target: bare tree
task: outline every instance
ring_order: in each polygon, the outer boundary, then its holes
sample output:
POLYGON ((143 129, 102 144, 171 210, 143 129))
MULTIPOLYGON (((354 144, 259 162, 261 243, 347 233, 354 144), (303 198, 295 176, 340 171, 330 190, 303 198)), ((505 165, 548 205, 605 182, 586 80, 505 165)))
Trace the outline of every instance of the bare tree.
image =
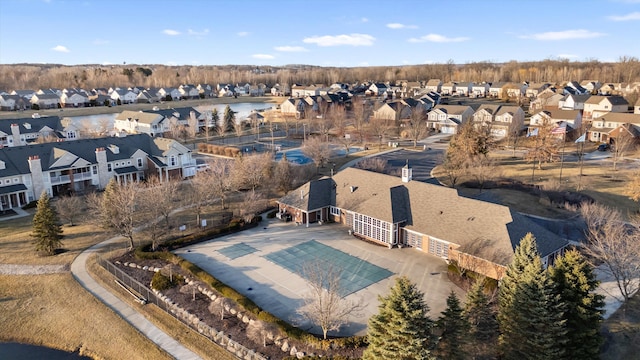
POLYGON ((480 193, 483 190, 486 183, 491 180, 498 178, 500 175, 499 167, 497 165, 494 161, 488 158, 481 158, 471 164, 469 168, 470 173, 476 180, 479 186, 480 193))
POLYGON ((363 141, 363 134, 365 126, 369 118, 370 114, 370 105, 366 99, 354 98, 352 101, 353 125, 358 136, 358 140, 361 144, 363 141))
POLYGON ((328 143, 322 140, 321 137, 315 136, 316 137, 311 137, 304 142, 303 145, 302 150, 304 154, 313 160, 316 165, 316 171, 327 162, 330 157, 331 153, 328 143))
POLYGON ((272 168, 273 162, 271 153, 263 153, 259 154, 244 156, 236 158, 232 170, 232 177, 236 189, 245 189, 249 188, 253 190, 264 185, 266 179, 270 178, 272 174, 272 168))
POLYGON ((134 244, 134 233, 136 226, 140 225, 144 219, 138 211, 139 189, 139 185, 136 183, 118 184, 113 178, 107 185, 104 192, 101 196, 96 195, 88 196, 88 205, 96 222, 105 229, 112 230, 117 234, 126 238, 129 242, 129 248, 133 250, 134 244))
POLYGON ((594 203, 582 203, 580 211, 587 225, 586 236, 588 242, 585 251, 597 264, 602 263, 604 271, 615 279, 622 300, 626 301, 640 289, 640 240, 640 230, 637 224, 629 224, 624 222, 621 214, 618 210, 594 203))
POLYGON ((302 296, 305 304, 298 312, 301 316, 320 327, 323 333, 323 338, 326 339, 328 331, 338 331, 340 327, 348 322, 351 316, 360 316, 365 304, 361 301, 356 302, 348 300, 344 297, 344 289, 342 286, 340 277, 342 270, 330 263, 317 261, 307 264, 303 269, 303 275, 307 281, 309 292, 302 296))
POLYGON ((257 213, 259 211, 265 208, 266 203, 261 193, 252 190, 247 192, 243 195, 242 201, 237 211, 237 215, 241 217, 246 222, 244 223, 249 223, 257 213))
POLYGON ((79 196, 75 195, 71 195, 69 196, 61 196, 56 199, 54 204, 56 208, 58 214, 61 220, 65 221, 70 226, 74 226, 77 219, 82 215, 84 211, 84 207, 85 203, 79 196))
POLYGON ((215 300, 211 302, 208 308, 209 312, 213 314, 220 313, 221 320, 224 320, 224 316, 225 312, 227 312, 231 309, 233 305, 232 301, 224 297, 220 296, 215 300))
POLYGON ((412 109, 408 123, 406 123, 406 133, 409 138, 413 141, 414 147, 417 147, 417 142, 422 139, 427 135, 429 130, 427 124, 427 117, 426 113, 424 109, 420 104, 416 108, 412 109))
POLYGON ((516 151, 518 143, 522 129, 520 124, 512 121, 509 125, 508 129, 506 130, 505 139, 507 143, 513 147, 513 153, 512 157, 516 158, 516 151))
POLYGON ((265 348, 267 345, 267 340, 273 340, 280 336, 281 332, 277 324, 263 321, 259 320, 254 320, 249 323, 247 330, 247 336, 252 340, 257 343, 262 343, 265 348))
POLYGON ((372 117, 369 121, 367 128, 370 136, 378 141, 379 145, 379 151, 381 148, 383 139, 390 127, 388 120, 386 119, 372 117))
POLYGON ((618 162, 623 159, 624 155, 629 151, 634 150, 636 143, 635 138, 626 127, 622 127, 617 130, 619 130, 618 135, 615 139, 615 142, 612 148, 612 158, 613 170, 616 171, 618 162))
POLYGON ((625 195, 626 195, 632 200, 636 202, 640 202, 640 171, 636 171, 632 178, 627 184, 625 187, 625 195))
POLYGON ((293 188, 293 180, 294 176, 292 166, 289 162, 286 157, 286 153, 284 153, 280 161, 276 164, 274 172, 274 181, 278 189, 286 193, 293 188))
POLYGON ((201 216, 205 207, 213 201, 215 197, 212 184, 212 176, 204 172, 198 172, 189 182, 189 188, 186 193, 187 200, 196 214, 196 219, 198 226, 201 224, 201 216))
MULTIPOLYGON (((563 138, 559 138, 551 132, 553 131, 554 125, 550 120, 545 118, 537 129, 536 134, 532 136, 534 137, 534 143, 532 148, 530 148, 525 156, 525 159, 532 162, 535 170, 535 164, 537 161, 537 168, 542 170, 542 163, 545 163, 554 161, 559 151, 559 146, 563 138)), ((534 176, 532 173, 532 179, 534 176)))
POLYGON ((210 184, 214 197, 217 197, 221 202, 222 209, 225 209, 226 205, 225 202, 227 194, 232 189, 232 183, 231 172, 232 162, 226 159, 219 158, 215 158, 208 162, 209 168, 204 175, 209 176, 211 181, 210 184))
POLYGON ((372 171, 380 173, 385 173, 386 168, 388 162, 382 158, 378 157, 371 157, 362 160, 357 163, 355 167, 361 169, 372 171))
POLYGON ((149 220, 142 231, 148 235, 152 243, 152 249, 155 250, 161 235, 167 231, 170 227, 170 218, 171 212, 179 206, 179 202, 175 198, 180 184, 177 180, 169 179, 161 183, 156 176, 150 178, 141 190, 140 212, 144 214, 149 220))

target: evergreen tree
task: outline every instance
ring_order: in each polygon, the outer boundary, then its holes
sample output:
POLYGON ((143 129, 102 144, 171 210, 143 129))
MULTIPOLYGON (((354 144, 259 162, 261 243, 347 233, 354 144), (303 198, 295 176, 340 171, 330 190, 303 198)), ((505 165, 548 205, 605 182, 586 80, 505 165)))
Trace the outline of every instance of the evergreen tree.
POLYGON ((603 340, 599 332, 602 321, 604 302, 604 296, 594 292, 599 283, 596 278, 593 268, 577 250, 570 250, 557 260, 554 266, 549 269, 550 276, 555 285, 556 291, 565 306, 565 317, 567 329, 571 329, 567 335, 566 354, 575 359, 598 359, 600 350, 603 340))
POLYGON ((484 291, 484 281, 478 279, 468 291, 463 315, 469 325, 469 337, 470 352, 473 353, 476 359, 491 359, 496 357, 496 348, 498 333, 498 325, 495 312, 489 299, 484 291))
POLYGON ((564 319, 564 308, 550 278, 542 265, 533 235, 527 234, 521 241, 517 248, 513 259, 507 270, 502 282, 499 295, 499 303, 500 307, 498 316, 501 333, 501 345, 504 359, 552 359, 564 357, 564 345, 566 341, 566 327, 564 319))
POLYGON ((363 359, 378 360, 388 359, 392 360, 401 359, 405 360, 432 359, 429 351, 433 344, 431 333, 433 322, 427 315, 428 307, 424 301, 424 296, 407 277, 399 277, 394 285, 390 290, 390 294, 385 297, 379 297, 379 313, 370 318, 367 337, 369 345, 363 354, 363 359))
POLYGON ((463 310, 457 297, 452 290, 447 299, 447 308, 442 312, 442 316, 437 320, 437 326, 442 333, 436 347, 436 354, 438 358, 454 360, 464 360, 467 356, 466 349, 467 337, 469 326, 462 314, 463 310))
POLYGON ((217 108, 213 108, 211 115, 211 122, 214 127, 217 127, 220 119, 219 114, 217 108))
POLYGON ((33 229, 31 235, 34 239, 34 243, 36 247, 36 251, 41 251, 49 255, 55 254, 56 249, 60 248, 62 244, 61 240, 63 237, 62 232, 64 231, 60 228, 58 215, 55 209, 50 203, 50 199, 47 193, 43 191, 37 203, 37 209, 32 221, 33 229))
POLYGON ((235 123, 236 125, 235 113, 230 107, 229 105, 226 105, 223 116, 224 118, 224 123, 225 123, 227 127, 226 131, 228 132, 230 131, 234 131, 235 123))

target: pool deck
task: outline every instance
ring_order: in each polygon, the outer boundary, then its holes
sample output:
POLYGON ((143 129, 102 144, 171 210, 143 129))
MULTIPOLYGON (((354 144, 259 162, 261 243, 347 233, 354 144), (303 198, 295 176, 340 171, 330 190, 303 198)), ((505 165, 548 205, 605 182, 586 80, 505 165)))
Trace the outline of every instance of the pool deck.
POLYGON ((391 276, 374 278, 354 293, 345 296, 347 300, 366 302, 362 316, 353 319, 338 332, 330 335, 365 335, 368 318, 378 312, 378 295, 386 295, 398 275, 407 275, 425 295, 425 301, 429 306, 431 319, 437 319, 446 307, 446 298, 452 290, 462 299, 465 293, 447 279, 447 266, 444 260, 410 248, 394 249, 367 243, 347 234, 347 227, 339 224, 311 224, 309 228, 272 219, 263 221, 259 227, 181 249, 176 252, 249 298, 262 308, 287 321, 304 329, 319 333, 319 329, 314 327, 298 315, 297 311, 303 304, 303 294, 309 291, 306 281, 301 275, 269 260, 268 256, 313 241, 349 255, 346 259, 348 266, 367 263, 392 272, 391 276))

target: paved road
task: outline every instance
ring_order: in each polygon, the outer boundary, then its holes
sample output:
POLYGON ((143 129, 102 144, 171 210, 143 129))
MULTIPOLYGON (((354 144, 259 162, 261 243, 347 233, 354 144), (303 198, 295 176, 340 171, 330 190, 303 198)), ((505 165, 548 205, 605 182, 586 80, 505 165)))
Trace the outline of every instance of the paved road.
POLYGON ((71 272, 76 280, 87 290, 148 338, 176 359, 200 359, 202 358, 185 347, 145 318, 133 308, 125 303, 99 284, 91 277, 86 268, 86 264, 89 257, 101 249, 118 242, 122 241, 121 237, 116 237, 95 245, 82 252, 71 264, 71 272))

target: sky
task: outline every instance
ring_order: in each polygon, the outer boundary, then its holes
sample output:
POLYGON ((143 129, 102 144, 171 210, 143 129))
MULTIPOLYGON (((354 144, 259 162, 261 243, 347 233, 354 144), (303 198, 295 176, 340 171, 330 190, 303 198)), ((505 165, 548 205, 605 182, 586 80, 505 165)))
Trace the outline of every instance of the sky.
POLYGON ((0 64, 26 63, 85 64, 242 65, 274 65, 301 64, 344 67, 406 65, 444 63, 451 60, 458 64, 482 61, 501 62, 552 59, 616 61, 622 56, 640 57, 640 0, 458 0, 454 1, 412 0, 340 0, 307 1, 303 0, 154 0, 89 0, 0 0, 0 64))

